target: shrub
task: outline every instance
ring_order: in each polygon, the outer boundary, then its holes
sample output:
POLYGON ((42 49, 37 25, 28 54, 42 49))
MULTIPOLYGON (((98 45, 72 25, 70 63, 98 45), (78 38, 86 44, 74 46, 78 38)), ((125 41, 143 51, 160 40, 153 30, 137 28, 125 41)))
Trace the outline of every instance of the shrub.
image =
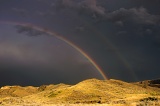
POLYGON ((39 91, 44 91, 45 90, 47 86, 45 85, 43 85, 39 87, 38 90, 39 91))
POLYGON ((143 88, 147 88, 149 83, 148 82, 146 79, 143 83, 143 88))
POLYGON ((146 98, 140 99, 141 103, 143 101, 147 102, 145 101, 158 101, 158 98, 154 97, 150 97, 146 98))

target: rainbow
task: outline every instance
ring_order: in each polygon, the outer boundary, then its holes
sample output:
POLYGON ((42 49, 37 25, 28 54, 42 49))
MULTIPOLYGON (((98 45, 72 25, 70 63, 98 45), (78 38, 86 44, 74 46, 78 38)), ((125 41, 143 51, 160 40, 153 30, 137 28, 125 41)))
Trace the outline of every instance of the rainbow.
POLYGON ((96 35, 103 40, 101 41, 109 46, 108 47, 112 48, 115 52, 115 53, 117 56, 123 63, 130 74, 134 79, 134 80, 138 81, 138 77, 136 75, 134 71, 129 63, 124 57, 117 49, 111 41, 110 43, 110 41, 106 36, 105 37, 103 33, 100 32, 102 31, 98 31, 97 28, 94 27, 94 25, 91 25, 87 22, 89 21, 84 20, 83 18, 79 18, 79 21, 84 22, 86 23, 84 24, 88 27, 86 28, 90 28, 90 31, 91 29, 94 34, 95 32, 95 36, 96 35))
POLYGON ((44 32, 50 35, 54 36, 58 39, 63 41, 72 47, 80 53, 88 60, 89 60, 89 61, 97 70, 103 78, 105 80, 107 80, 108 79, 103 71, 97 63, 86 53, 79 47, 67 39, 63 37, 61 37, 63 36, 59 34, 52 30, 53 31, 43 28, 42 28, 36 25, 30 24, 32 23, 26 23, 14 22, 10 21, 12 22, 8 21, 0 21, 0 23, 10 24, 19 25, 26 27, 28 27, 34 29, 38 31, 44 32))

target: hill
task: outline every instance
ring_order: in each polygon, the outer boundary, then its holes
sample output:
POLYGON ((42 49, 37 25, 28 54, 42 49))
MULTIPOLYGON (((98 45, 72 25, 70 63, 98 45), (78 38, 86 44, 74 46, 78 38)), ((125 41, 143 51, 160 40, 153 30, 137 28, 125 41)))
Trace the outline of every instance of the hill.
POLYGON ((150 80, 133 83, 129 83, 113 79, 107 80, 87 79, 89 80, 82 81, 75 85, 58 84, 56 85, 53 84, 49 85, 43 85, 39 87, 35 87, 29 86, 25 87, 17 86, 9 86, 1 87, 0 92, 0 104, 5 105, 13 104, 16 105, 28 104, 29 105, 36 105, 63 104, 111 104, 117 104, 126 105, 135 104, 135 106, 137 106, 145 103, 154 104, 158 106, 160 105, 158 101, 159 101, 160 97, 160 89, 156 86, 152 87, 158 83, 155 81, 148 81, 150 80))

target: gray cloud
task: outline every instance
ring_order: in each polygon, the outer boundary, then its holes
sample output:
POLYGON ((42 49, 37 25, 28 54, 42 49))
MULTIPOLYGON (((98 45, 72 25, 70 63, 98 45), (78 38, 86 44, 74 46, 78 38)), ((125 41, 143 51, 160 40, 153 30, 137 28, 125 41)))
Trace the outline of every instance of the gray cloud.
MULTIPOLYGON (((114 78, 126 79, 131 80, 131 78, 128 78, 128 70, 121 60, 116 54, 121 53, 123 57, 122 58, 126 59, 127 63, 134 63, 130 66, 135 71, 150 71, 145 75, 149 78, 150 74, 153 70, 154 64, 159 63, 159 61, 154 61, 159 59, 160 35, 160 28, 159 24, 160 16, 159 12, 160 6, 159 0, 104 0, 37 0, 33 1, 23 0, 18 3, 12 1, 12 2, 5 5, 0 6, 4 12, 0 12, 2 13, 1 17, 5 20, 10 20, 30 23, 53 29, 72 41, 81 47, 89 54, 93 57, 96 62, 100 65, 107 75, 110 74, 110 76, 118 76, 114 78), (117 49, 113 49, 108 45, 107 40, 111 42, 117 49), (139 60, 132 61, 136 58, 141 58, 146 61, 139 63, 139 60), (27 18, 23 17, 22 18, 23 14, 28 14, 27 18), (7 6, 13 3, 13 7, 9 7, 7 6), (100 32, 100 34, 95 33, 93 32, 100 32), (9 8, 13 8, 12 12, 9 8), (145 63, 150 61, 152 63, 145 63), (24 2, 27 3, 23 6, 24 2), (34 1, 39 1, 38 3, 34 1), (10 12, 7 11, 8 8, 10 12)), ((73 54, 67 54, 63 51, 68 51, 65 46, 60 50, 56 48, 43 49, 42 51, 47 51, 52 54, 40 52, 36 47, 30 50, 37 53, 30 57, 31 59, 28 63, 34 62, 38 64, 37 66, 45 66, 40 63, 45 63, 49 66, 53 66, 53 68, 49 68, 54 71, 50 75, 56 74, 54 76, 50 76, 50 79, 54 79, 56 82, 58 78, 55 76, 62 76, 61 73, 66 71, 63 78, 69 79, 73 71, 74 72, 73 76, 77 77, 73 70, 77 71, 79 75, 90 69, 88 68, 89 63, 84 63, 86 62, 79 63, 80 57, 76 56, 72 58, 73 54), (41 61, 37 60, 41 57, 49 61, 47 62, 42 59, 41 61), (77 61, 79 65, 75 65, 77 61), (32 61, 32 59, 36 60, 38 61, 32 61)), ((27 55, 31 52, 21 52, 17 46, 11 47, 7 46, 1 49, 2 50, 12 54, 3 53, 1 57, 4 57, 4 55, 15 57, 17 59, 26 61, 25 56, 28 60, 27 55), (4 50, 8 48, 9 50, 4 50)), ((42 32, 35 31, 30 27, 19 26, 21 27, 16 30, 21 34, 26 34, 30 36, 39 36, 37 37, 31 37, 31 39, 36 39, 35 41, 44 36, 40 36, 42 32)), ((40 48, 45 45, 39 45, 40 48)), ((157 64, 157 71, 159 68, 157 64)), ((30 38, 25 36, 26 39, 30 38)), ((46 45, 45 48, 49 48, 46 45)), ((18 62, 16 66, 19 66, 18 62)), ((26 49, 25 47, 22 48, 26 49)), ((46 70, 45 68, 42 69, 46 70)), ((37 76, 36 74, 33 75, 37 76)))
MULTIPOLYGON (((133 7, 127 8, 123 7, 113 11, 106 11, 107 7, 104 8, 104 7, 97 3, 99 3, 99 2, 95 0, 84 0, 80 1, 70 0, 61 0, 61 3, 59 0, 58 4, 56 3, 54 4, 58 7, 60 7, 65 10, 70 9, 84 15, 88 14, 90 17, 91 18, 95 19, 89 22, 94 22, 98 24, 101 22, 106 23, 111 22, 114 27, 123 27, 122 29, 120 28, 118 29, 116 28, 117 32, 121 32, 126 30, 137 35, 151 34, 151 30, 153 30, 153 27, 159 25, 160 23, 160 15, 155 14, 149 11, 148 8, 144 7, 133 7), (135 32, 136 30, 139 32, 135 32)), ((76 27, 77 30, 82 30, 82 28, 76 27)), ((84 25, 83 28, 83 29, 87 29, 84 25)), ((81 17, 80 15, 79 17, 81 17)))
POLYGON ((37 36, 45 34, 45 35, 47 34, 43 31, 39 31, 32 28, 32 26, 26 26, 20 25, 16 25, 15 28, 16 28, 18 33, 25 33, 29 36, 37 36))
POLYGON ((68 8, 73 9, 81 13, 82 12, 88 13, 92 15, 96 15, 94 14, 99 15, 105 15, 105 9, 101 6, 97 5, 97 1, 95 0, 82 0, 79 2, 74 1, 76 0, 62 0, 60 1, 59 1, 56 3, 56 7, 59 8, 68 8))
POLYGON ((29 16, 29 12, 27 10, 18 8, 12 8, 12 11, 15 12, 15 13, 20 15, 24 17, 28 17, 29 16))
POLYGON ((62 5, 68 7, 76 7, 74 5, 74 1, 72 0, 62 0, 62 5))
POLYGON ((75 30, 78 32, 84 32, 86 30, 85 26, 78 26, 74 28, 76 29, 75 30))
POLYGON ((44 12, 38 11, 36 11, 35 14, 39 16, 46 17, 51 17, 55 15, 55 13, 53 11, 49 10, 44 12))
MULTIPOLYGON (((47 52, 45 53, 46 52, 37 53, 41 51, 40 50, 36 48, 37 47, 32 45, 32 47, 28 44, 27 46, 26 42, 21 43, 17 44, 14 44, 14 42, 4 41, 5 42, 1 42, 0 49, 0 55, 1 61, 8 60, 6 61, 10 60, 14 61, 19 64, 30 64, 31 61, 31 65, 33 62, 35 66, 36 63, 38 63, 42 64, 47 63, 47 58, 50 58, 46 55, 43 54, 47 54, 47 52)), ((48 54, 49 56, 49 53, 48 54)))
POLYGON ((80 7, 90 11, 97 14, 101 15, 105 15, 105 9, 102 7, 97 5, 97 1, 95 0, 86 0, 82 2, 80 6, 80 7))
POLYGON ((136 8, 128 8, 130 9, 125 8, 121 8, 117 10, 110 12, 106 13, 103 18, 102 22, 108 23, 106 22, 111 22, 113 26, 112 27, 114 28, 114 32, 112 32, 116 35, 126 35, 122 37, 130 36, 134 36, 138 38, 142 38, 147 37, 151 39, 159 44, 160 40, 157 39, 157 36, 159 39, 160 32, 158 28, 160 27, 160 15, 158 15, 148 11, 147 8, 142 7, 138 8, 134 7, 136 8), (151 35, 153 36, 150 36, 151 35))
POLYGON ((125 31, 121 31, 117 32, 117 35, 126 35, 128 33, 125 31))
POLYGON ((99 18, 107 19, 105 20, 110 21, 118 24, 119 25, 123 25, 124 22, 131 22, 139 24, 154 25, 155 25, 159 24, 160 20, 160 16, 158 15, 150 14, 147 9, 143 7, 137 8, 136 7, 127 9, 125 8, 121 8, 117 10, 109 12, 106 12, 106 9, 103 7, 99 5, 98 5, 96 0, 83 0, 79 2, 77 2, 73 0, 63 0, 56 5, 62 8, 68 8, 73 9, 79 12, 84 13, 89 13, 92 17, 93 18, 97 18, 97 15, 102 17, 99 18))
POLYGON ((123 23, 127 22, 131 22, 135 24, 135 23, 139 24, 154 25, 159 24, 160 20, 160 16, 158 15, 153 15, 149 13, 148 13, 147 9, 146 9, 142 7, 140 8, 133 8, 129 9, 121 8, 120 9, 107 14, 106 15, 106 19, 113 22, 122 22, 120 23, 124 22, 123 23))
POLYGON ((9 27, 1 32, 2 33, 1 38, 3 38, 3 36, 9 36, 4 39, 4 40, 0 42, 0 68, 1 72, 0 79, 5 82, 1 84, 0 83, 0 87, 6 84, 11 84, 29 85, 33 84, 38 85, 49 83, 61 83, 59 82, 68 83, 76 83, 81 80, 94 77, 98 78, 102 78, 101 76, 95 68, 85 57, 65 43, 53 37, 45 36, 38 36, 37 34, 31 26, 23 26, 19 25, 18 27, 13 25, 12 28, 9 27), (26 36, 24 36, 27 34, 31 34, 32 35, 26 36), (14 29, 9 32, 8 31, 9 29, 14 29), (14 37, 15 39, 10 38, 10 36, 14 37), (28 36, 36 36, 37 37, 30 37, 28 36), (17 28, 17 33, 16 31, 15 27, 16 28, 17 28), (14 80, 13 82, 9 80, 14 80), (10 79, 7 78, 10 77, 10 79), (22 77, 25 76, 27 77, 22 77))

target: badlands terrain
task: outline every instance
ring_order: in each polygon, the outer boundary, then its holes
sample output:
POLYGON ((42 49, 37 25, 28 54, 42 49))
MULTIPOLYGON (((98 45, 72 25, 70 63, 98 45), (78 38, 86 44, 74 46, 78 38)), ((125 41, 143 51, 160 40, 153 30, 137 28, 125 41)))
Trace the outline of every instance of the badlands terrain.
POLYGON ((116 80, 112 79, 108 80, 89 79, 78 83, 76 85, 58 84, 43 85, 39 87, 28 86, 24 87, 20 86, 5 86, 0 88, 0 106, 98 106, 150 106, 160 106, 160 80, 149 80, 138 82, 133 83, 129 83, 118 80, 116 80))

